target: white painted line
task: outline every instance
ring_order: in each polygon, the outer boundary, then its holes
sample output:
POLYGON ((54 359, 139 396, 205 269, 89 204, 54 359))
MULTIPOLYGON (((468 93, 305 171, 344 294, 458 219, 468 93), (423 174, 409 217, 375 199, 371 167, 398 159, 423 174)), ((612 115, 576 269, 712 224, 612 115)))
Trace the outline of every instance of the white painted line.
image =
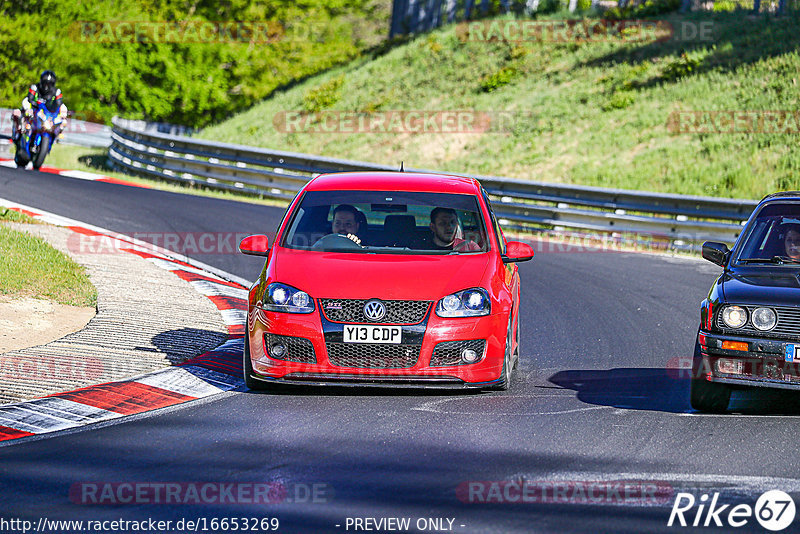
POLYGON ((248 291, 245 289, 235 288, 225 284, 219 284, 204 280, 198 280, 190 282, 199 293, 208 296, 224 296, 242 299, 247 301, 248 297, 248 291))
POLYGON ((224 391, 228 391, 239 387, 243 385, 245 380, 240 376, 235 376, 202 367, 192 365, 181 367, 194 375, 224 391))
POLYGON ((114 412, 65 399, 57 397, 46 397, 27 402, 20 406, 27 409, 31 409, 60 419, 72 421, 78 423, 98 421, 115 417, 120 415, 114 412))
POLYGON ((156 387, 191 397, 200 398, 219 393, 223 390, 197 377, 188 371, 180 367, 173 367, 158 371, 139 379, 135 382, 151 386, 156 387))
POLYGON ((247 310, 242 310, 231 309, 227 310, 219 310, 222 316, 224 322, 229 326, 240 325, 245 325, 247 318, 247 310))
POLYGON ((107 179, 108 177, 103 175, 77 170, 64 170, 60 172, 59 171, 59 175, 73 178, 85 180, 94 181, 102 179, 107 179))
MULTIPOLYGON (((24 431, 38 434, 71 428, 82 425, 80 423, 66 418, 62 416, 55 416, 50 413, 46 413, 38 410, 35 404, 27 403, 23 403, 18 405, 11 405, 0 407, 0 424, 9 427, 24 431)), ((112 414, 109 412, 110 416, 103 419, 110 419, 120 417, 124 414, 112 414)))

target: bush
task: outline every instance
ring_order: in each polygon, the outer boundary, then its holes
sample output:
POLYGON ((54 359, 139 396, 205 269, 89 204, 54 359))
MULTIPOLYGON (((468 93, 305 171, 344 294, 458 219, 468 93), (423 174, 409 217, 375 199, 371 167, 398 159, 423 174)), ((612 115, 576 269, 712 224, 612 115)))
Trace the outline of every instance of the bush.
POLYGON ((662 79, 666 81, 673 81, 694 74, 701 63, 700 58, 693 54, 688 54, 684 52, 676 59, 671 61, 664 66, 662 73, 662 79))
POLYGON ((508 84, 517 76, 518 72, 516 68, 512 66, 505 66, 498 71, 484 78, 481 82, 480 87, 483 92, 492 92, 508 84))
POLYGON ((315 88, 308 91, 303 97, 303 106, 305 110, 311 113, 315 113, 329 108, 341 99, 341 89, 345 80, 343 75, 327 81, 315 88))
POLYGON ((601 109, 604 111, 611 111, 617 109, 623 109, 629 107, 635 100, 634 94, 628 91, 614 91, 606 101, 601 104, 601 109))

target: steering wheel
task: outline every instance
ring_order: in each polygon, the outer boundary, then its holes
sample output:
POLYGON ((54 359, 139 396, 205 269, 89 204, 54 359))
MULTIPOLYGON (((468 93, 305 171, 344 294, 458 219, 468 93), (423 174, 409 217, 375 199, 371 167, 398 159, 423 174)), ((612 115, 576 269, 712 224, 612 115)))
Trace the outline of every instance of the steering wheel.
POLYGON ((328 234, 317 241, 312 247, 314 249, 349 249, 353 250, 357 249, 359 250, 363 248, 362 246, 343 234, 328 234))

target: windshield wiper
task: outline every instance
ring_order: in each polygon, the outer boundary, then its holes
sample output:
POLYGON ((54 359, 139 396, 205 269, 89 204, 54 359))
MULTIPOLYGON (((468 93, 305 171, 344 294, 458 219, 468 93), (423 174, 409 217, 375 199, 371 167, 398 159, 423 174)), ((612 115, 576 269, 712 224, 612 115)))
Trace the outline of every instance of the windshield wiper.
POLYGON ((738 260, 738 262, 743 263, 767 263, 778 264, 791 263, 796 264, 800 263, 800 260, 796 260, 786 256, 777 256, 777 255, 770 258, 743 258, 738 260))

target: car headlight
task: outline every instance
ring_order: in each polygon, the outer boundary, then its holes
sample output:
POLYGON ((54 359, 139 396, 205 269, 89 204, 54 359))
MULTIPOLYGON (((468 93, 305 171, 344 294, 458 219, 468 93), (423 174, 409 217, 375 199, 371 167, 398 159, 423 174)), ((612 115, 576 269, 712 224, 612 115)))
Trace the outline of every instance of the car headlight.
POLYGON ((467 317, 488 315, 490 312, 490 300, 487 291, 481 288, 472 288, 448 295, 440 300, 437 304, 436 309, 436 314, 441 317, 467 317))
POLYGON ((756 309, 752 312, 751 321, 754 326, 759 330, 764 331, 771 330, 777 324, 777 316, 774 310, 770 308, 761 307, 756 309))
POLYGON ((273 283, 268 286, 261 306, 266 310, 293 313, 310 313, 314 311, 314 306, 313 299, 306 293, 288 285, 279 283, 273 283))
POLYGON ((743 308, 739 306, 726 306, 722 312, 722 320, 729 328, 741 328, 747 321, 747 311, 743 308))

